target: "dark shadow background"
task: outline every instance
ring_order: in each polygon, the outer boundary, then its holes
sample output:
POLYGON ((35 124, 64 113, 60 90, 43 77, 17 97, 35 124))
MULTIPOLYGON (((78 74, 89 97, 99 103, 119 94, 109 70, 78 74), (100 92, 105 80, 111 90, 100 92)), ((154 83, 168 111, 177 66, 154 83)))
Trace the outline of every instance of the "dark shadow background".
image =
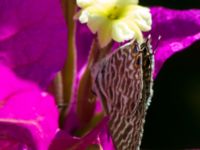
POLYGON ((172 148, 200 148, 200 41, 195 43, 184 51, 177 53, 168 60, 164 65, 157 77, 154 84, 154 95, 149 109, 147 114, 146 123, 144 129, 144 133, 142 145, 143 148, 168 148, 169 150, 172 148))
MULTIPOLYGON (((147 114, 142 143, 142 148, 147 149, 166 149, 170 150, 174 149, 195 148, 200 148, 200 41, 198 41, 184 51, 177 53, 170 58, 164 65, 157 77, 154 84, 154 95, 149 109, 147 114)), ((156 5, 163 6, 174 9, 183 9, 200 8, 200 0, 141 0, 140 4, 148 6, 154 6, 156 5)))
POLYGON ((139 0, 139 1, 141 5, 150 6, 162 6, 174 9, 185 9, 196 8, 200 8, 200 0, 139 0))

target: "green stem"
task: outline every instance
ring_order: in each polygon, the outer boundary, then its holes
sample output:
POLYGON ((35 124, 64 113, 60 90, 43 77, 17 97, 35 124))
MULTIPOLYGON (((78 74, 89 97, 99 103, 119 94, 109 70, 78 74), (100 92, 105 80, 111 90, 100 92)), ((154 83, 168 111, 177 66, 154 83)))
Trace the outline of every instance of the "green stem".
POLYGON ((94 114, 96 103, 96 95, 93 94, 92 89, 92 78, 90 69, 93 65, 107 54, 109 53, 112 47, 112 41, 107 47, 103 48, 100 48, 97 40, 95 39, 94 39, 92 44, 88 60, 88 63, 85 71, 82 77, 81 78, 78 89, 77 99, 78 99, 77 109, 77 113, 82 127, 86 126, 91 120, 94 114))
MULTIPOLYGON (((63 90, 63 95, 64 103, 68 105, 70 102, 72 95, 73 89, 73 85, 76 73, 76 55, 75 36, 75 31, 76 25, 74 20, 73 19, 74 14, 76 10, 76 5, 74 0, 62 0, 62 4, 64 13, 66 20, 68 31, 68 35, 67 33, 68 38, 67 45, 68 43, 67 51, 68 49, 67 58, 64 67, 62 70, 62 74, 63 90)), ((60 127, 62 127, 65 116, 67 111, 67 107, 65 107, 61 110, 60 117, 60 127)))
POLYGON ((54 91, 55 98, 57 102, 57 105, 62 107, 64 105, 63 98, 63 93, 62 89, 63 89, 62 81, 62 77, 61 72, 58 72, 54 80, 53 79, 54 91))

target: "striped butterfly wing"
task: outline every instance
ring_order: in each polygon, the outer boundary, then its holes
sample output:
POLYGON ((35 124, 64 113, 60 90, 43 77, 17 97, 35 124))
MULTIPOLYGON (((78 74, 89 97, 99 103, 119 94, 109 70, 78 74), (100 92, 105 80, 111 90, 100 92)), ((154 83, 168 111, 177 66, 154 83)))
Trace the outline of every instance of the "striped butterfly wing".
POLYGON ((147 101, 146 97, 150 94, 144 93, 146 88, 144 89, 143 87, 146 82, 144 82, 144 73, 143 71, 145 67, 143 62, 146 57, 147 53, 141 51, 140 47, 136 41, 133 41, 123 46, 118 49, 112 54, 104 59, 96 65, 94 67, 92 70, 94 81, 94 87, 95 91, 102 101, 107 114, 110 118, 109 123, 109 128, 112 138, 117 150, 133 150, 138 148, 140 144, 144 121, 145 113, 147 108, 143 101, 147 101))

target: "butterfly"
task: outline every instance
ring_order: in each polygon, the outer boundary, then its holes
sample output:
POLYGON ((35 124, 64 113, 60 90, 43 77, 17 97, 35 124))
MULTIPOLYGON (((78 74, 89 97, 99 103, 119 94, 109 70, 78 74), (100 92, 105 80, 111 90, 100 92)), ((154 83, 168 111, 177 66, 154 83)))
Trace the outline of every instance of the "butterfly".
POLYGON ((144 43, 140 44, 134 40, 120 47, 112 53, 104 58, 99 62, 95 64, 91 70, 92 75, 93 79, 93 88, 95 92, 101 99, 106 113, 109 117, 109 131, 116 149, 119 150, 132 150, 139 149, 142 137, 143 132, 143 128, 145 120, 145 116, 153 94, 152 85, 153 87, 153 79, 154 57, 150 42, 150 37, 148 37, 144 43))

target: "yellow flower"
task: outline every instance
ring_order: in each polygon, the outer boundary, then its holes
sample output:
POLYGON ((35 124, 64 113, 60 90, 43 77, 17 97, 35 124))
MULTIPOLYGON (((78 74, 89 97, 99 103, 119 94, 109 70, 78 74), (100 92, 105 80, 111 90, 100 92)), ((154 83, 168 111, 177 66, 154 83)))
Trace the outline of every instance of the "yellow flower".
POLYGON ((149 31, 151 28, 152 21, 151 20, 151 16, 150 12, 148 8, 137 5, 138 4, 138 0, 77 0, 77 4, 81 9, 76 15, 81 23, 87 23, 87 24, 89 28, 94 34, 97 33, 98 39, 101 47, 103 47, 107 45, 112 39, 115 41, 119 42, 123 42, 134 38, 135 39, 139 42, 143 42, 143 38, 142 31, 149 31))

